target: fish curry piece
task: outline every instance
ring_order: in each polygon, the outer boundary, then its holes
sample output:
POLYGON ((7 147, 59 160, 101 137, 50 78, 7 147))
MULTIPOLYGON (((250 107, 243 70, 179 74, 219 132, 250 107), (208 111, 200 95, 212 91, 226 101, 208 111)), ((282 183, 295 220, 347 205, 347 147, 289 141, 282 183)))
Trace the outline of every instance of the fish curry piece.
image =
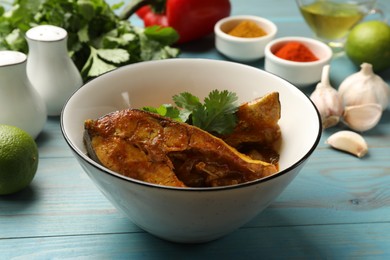
POLYGON ((279 160, 279 156, 278 152, 281 141, 281 131, 278 122, 281 116, 281 107, 278 92, 272 92, 264 96, 243 104, 239 107, 236 113, 238 120, 237 124, 232 133, 221 137, 226 143, 232 146, 255 159, 259 159, 276 164, 279 160))
POLYGON ((178 187, 207 187, 232 185, 247 182, 271 175, 277 172, 277 165, 263 161, 254 159, 238 151, 220 138, 212 135, 196 127, 148 112, 135 109, 127 109, 108 114, 96 120, 86 120, 85 125, 84 140, 89 156, 94 160, 111 170, 128 177, 155 184, 178 187))

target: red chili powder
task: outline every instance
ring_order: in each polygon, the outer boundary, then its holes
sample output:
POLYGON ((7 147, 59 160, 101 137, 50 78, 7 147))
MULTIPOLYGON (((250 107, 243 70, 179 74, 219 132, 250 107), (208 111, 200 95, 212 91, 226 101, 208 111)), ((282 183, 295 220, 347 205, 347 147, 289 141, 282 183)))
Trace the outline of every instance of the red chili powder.
POLYGON ((298 42, 289 42, 280 48, 275 54, 278 57, 287 60, 301 62, 306 62, 315 61, 319 59, 312 53, 310 49, 305 46, 305 45, 298 42))

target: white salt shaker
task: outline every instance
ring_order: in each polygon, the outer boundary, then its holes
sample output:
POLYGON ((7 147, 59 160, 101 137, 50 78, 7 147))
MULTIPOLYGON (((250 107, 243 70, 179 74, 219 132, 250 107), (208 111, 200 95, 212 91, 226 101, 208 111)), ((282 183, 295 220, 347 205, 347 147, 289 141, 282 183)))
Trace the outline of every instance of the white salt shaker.
POLYGON ((20 128, 27 132, 35 139, 42 130, 47 118, 45 102, 31 84, 27 76, 26 70, 27 56, 21 52, 13 51, 0 51, 0 124, 12 125, 20 128))
POLYGON ((71 59, 68 54, 67 43, 67 31, 60 27, 49 25, 42 25, 31 28, 26 34, 29 51, 27 62, 27 74, 32 84, 44 99, 47 109, 48 116, 59 116, 65 103, 68 99, 83 83, 80 73, 71 59))

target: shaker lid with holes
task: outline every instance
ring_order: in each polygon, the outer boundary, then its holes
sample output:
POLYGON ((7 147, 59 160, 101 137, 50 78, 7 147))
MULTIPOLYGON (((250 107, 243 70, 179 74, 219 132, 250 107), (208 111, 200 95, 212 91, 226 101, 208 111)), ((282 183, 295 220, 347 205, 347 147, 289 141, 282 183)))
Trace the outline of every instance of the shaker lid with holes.
POLYGON ((65 39, 67 36, 67 31, 63 28, 51 25, 40 25, 29 29, 26 33, 26 37, 31 40, 40 41, 59 41, 65 39))

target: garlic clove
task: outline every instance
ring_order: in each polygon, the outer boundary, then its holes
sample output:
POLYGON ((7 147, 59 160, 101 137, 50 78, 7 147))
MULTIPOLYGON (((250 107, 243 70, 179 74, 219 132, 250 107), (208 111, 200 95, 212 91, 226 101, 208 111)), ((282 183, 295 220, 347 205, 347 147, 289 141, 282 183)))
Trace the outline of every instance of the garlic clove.
POLYGON ((340 120, 340 117, 338 116, 332 115, 322 119, 322 126, 324 129, 334 126, 338 124, 340 120))
POLYGON ((312 100, 320 114, 322 123, 322 127, 325 129, 335 125, 338 123, 343 112, 343 105, 342 100, 338 93, 336 89, 331 86, 329 80, 329 74, 330 66, 326 64, 323 68, 321 82, 317 84, 316 88, 310 96, 311 101, 312 100))
POLYGON ((365 104, 361 105, 349 106, 345 107, 343 116, 343 120, 346 125, 353 130, 357 131, 362 132, 369 130, 376 126, 380 120, 382 115, 382 107, 378 104, 372 103, 370 104, 365 104))
POLYGON ((355 132, 347 130, 343 130, 335 133, 328 138, 326 142, 328 144, 332 147, 336 149, 350 153, 358 157, 359 158, 361 158, 367 154, 368 150, 368 146, 364 138, 359 134, 355 132))

